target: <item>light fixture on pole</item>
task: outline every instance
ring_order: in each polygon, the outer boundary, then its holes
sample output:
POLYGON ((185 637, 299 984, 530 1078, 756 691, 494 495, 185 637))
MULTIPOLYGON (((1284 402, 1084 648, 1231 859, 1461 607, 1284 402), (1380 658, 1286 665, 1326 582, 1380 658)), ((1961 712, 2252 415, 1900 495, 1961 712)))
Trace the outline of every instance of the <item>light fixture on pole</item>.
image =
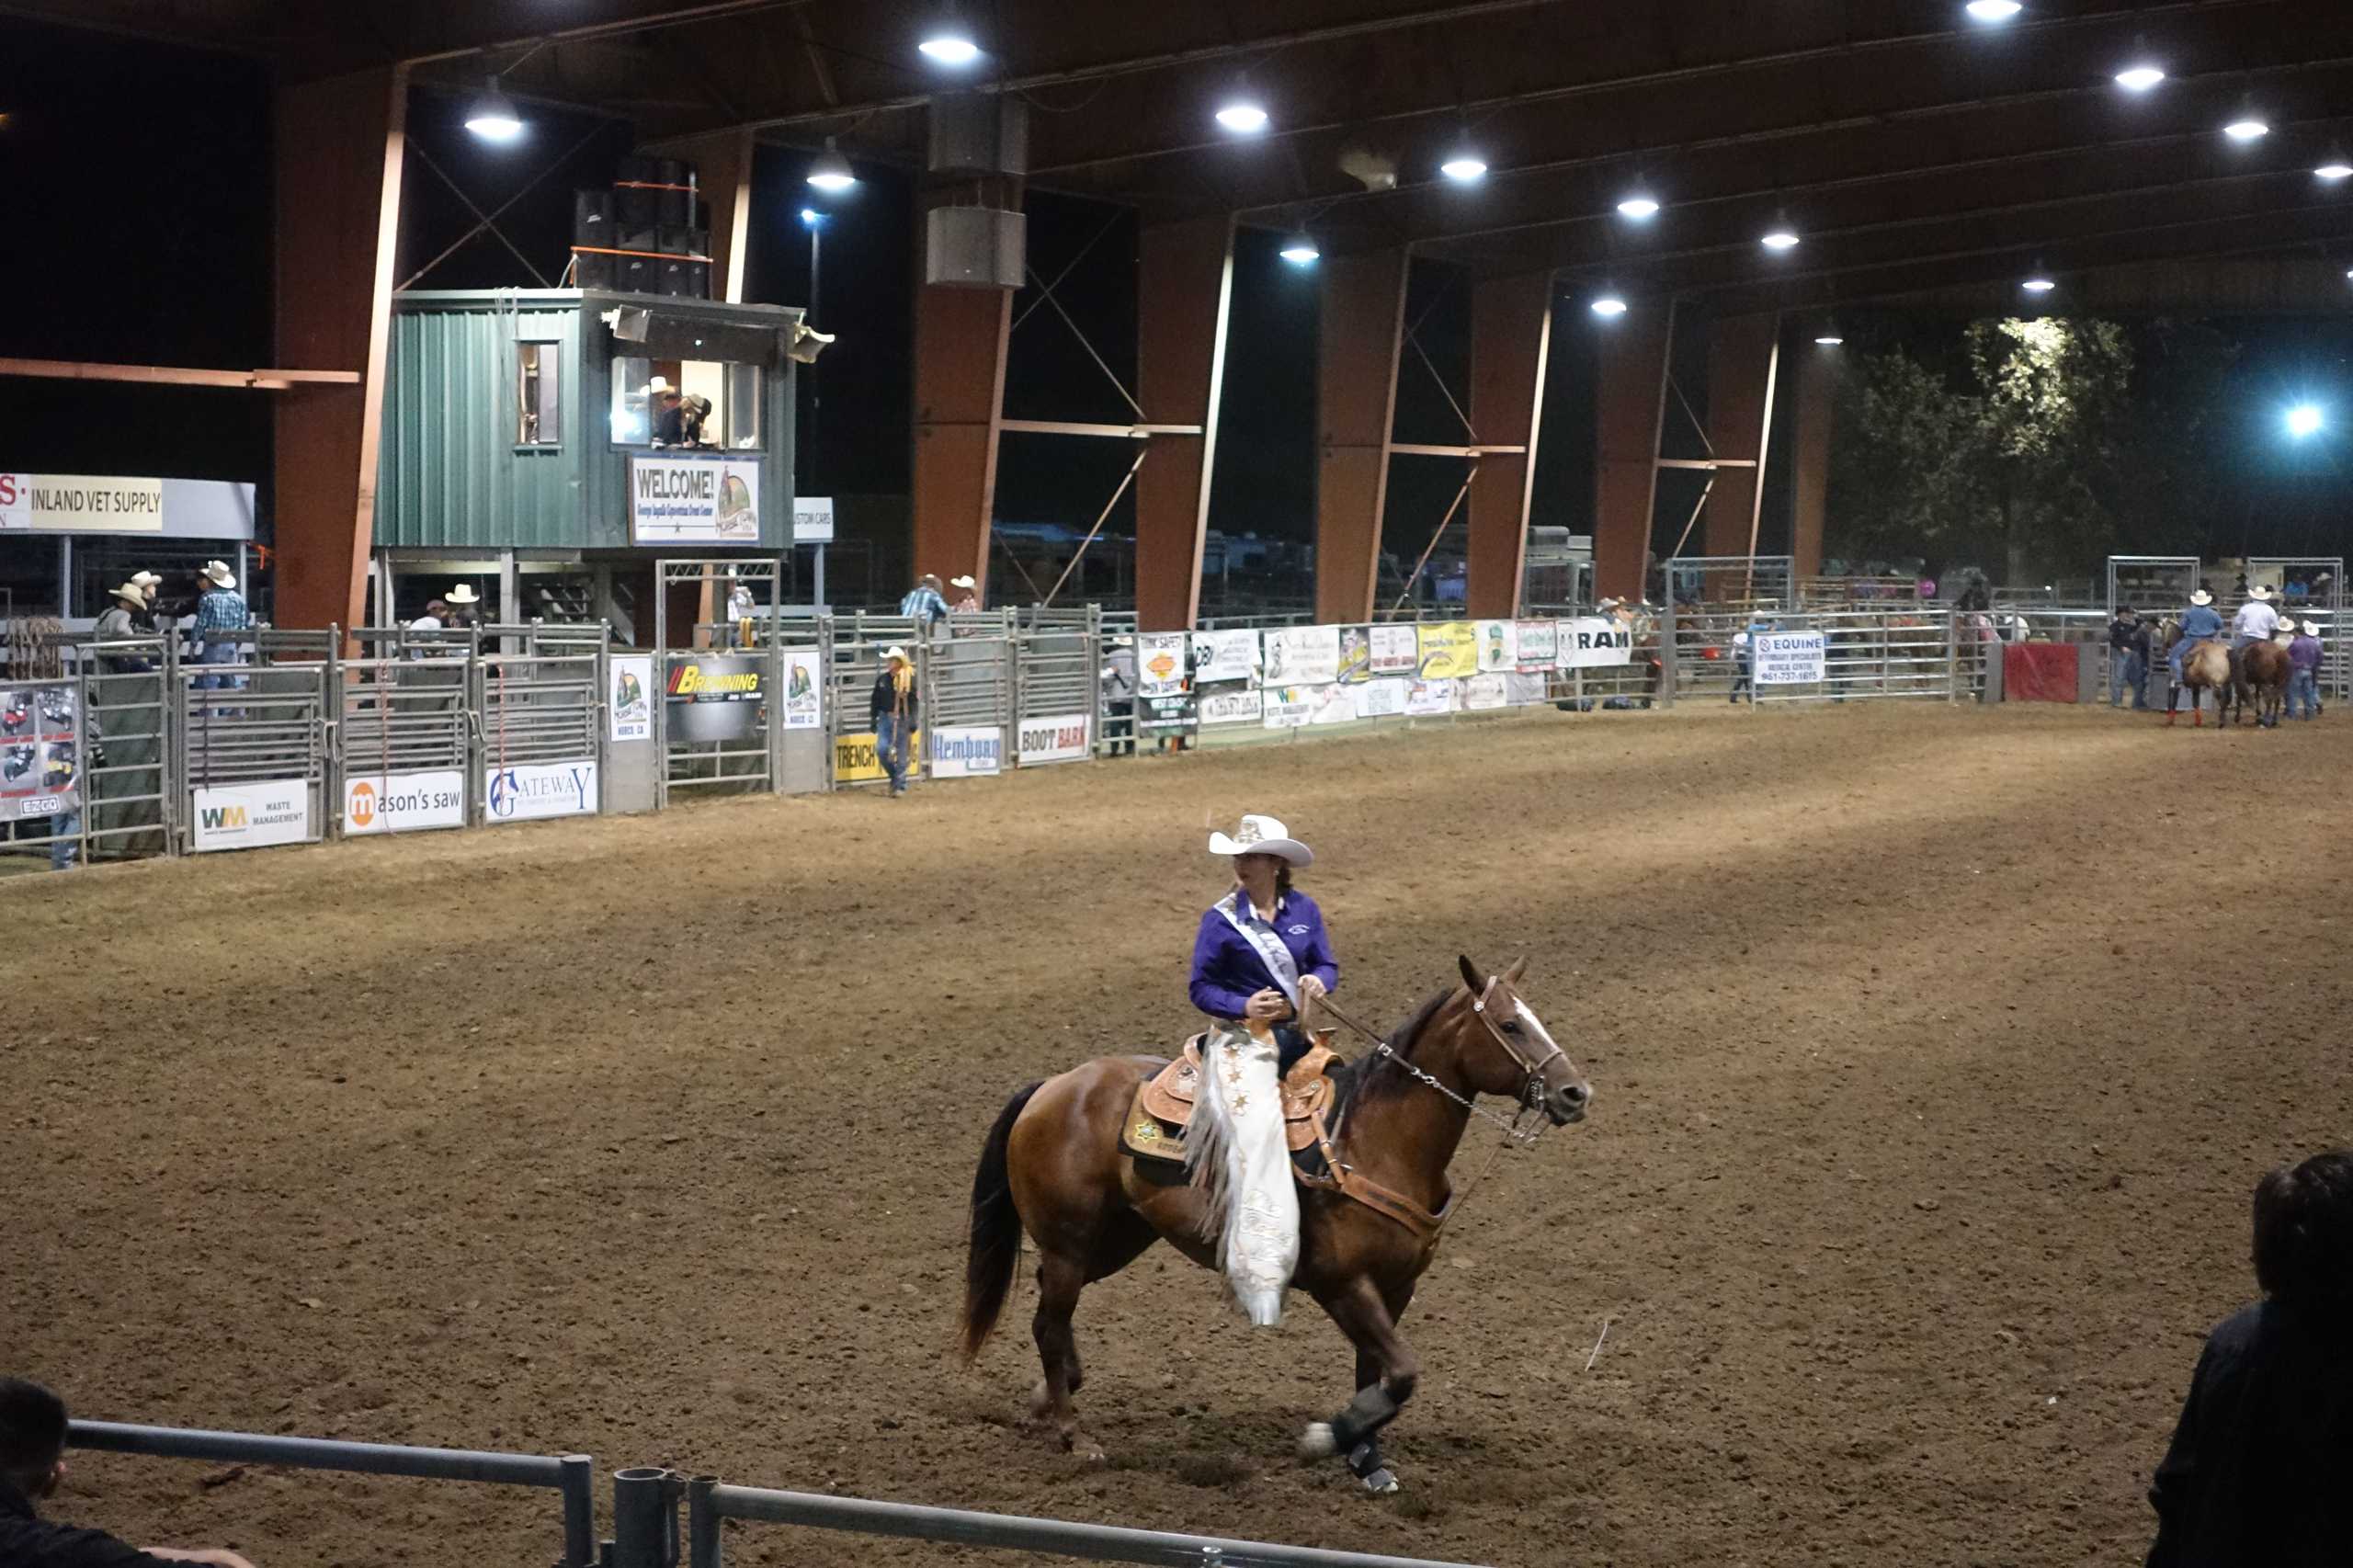
POLYGON ((1288 237, 1278 254, 1285 261, 1294 267, 1304 267, 1315 262, 1320 257, 1320 249, 1307 230, 1303 226, 1288 237))
POLYGON ((2143 61, 2118 72, 2113 79, 2119 86, 2131 93, 2143 94, 2152 90, 2166 79, 2166 74, 2161 66, 2143 61))
POLYGON ((2287 430, 2292 438, 2302 439, 2316 435, 2324 428, 2325 422, 2324 411, 2318 406, 2311 403, 2301 403, 2290 408, 2286 415, 2287 430))
POLYGON ((1834 317, 1825 317, 1820 324, 1813 341, 1818 346, 1829 347, 1844 345, 1844 338, 1834 317))
POLYGON ((2057 288, 2056 280, 2048 276, 2038 265, 2022 282, 2021 287, 2028 293, 2038 295, 2047 294, 2057 288))
POLYGON ((980 58, 982 51, 955 6, 951 4, 927 26, 917 44, 918 51, 930 60, 945 65, 961 67, 972 63, 980 58))
POLYGON ((2250 143, 2270 134, 2270 125, 2258 114, 2249 109, 2242 112, 2223 127, 2223 134, 2232 141, 2243 143, 2250 143))
POLYGON ((1608 320, 1627 313, 1629 306, 1626 301, 1614 291, 1606 290, 1591 301, 1589 308, 1597 315, 1608 320))
POLYGON ((1262 132, 1268 126, 1269 117, 1265 108, 1253 97, 1245 94, 1231 98, 1215 111, 1214 118, 1218 124, 1233 133, 1248 135, 1262 132))
POLYGON ((808 185, 827 192, 841 192, 853 187, 858 182, 848 162, 837 150, 835 137, 828 135, 825 140, 824 149, 811 164, 806 177, 808 185))
POLYGON ((1440 173, 1457 184, 1476 184, 1488 173, 1488 165, 1473 152, 1465 149, 1457 151, 1439 165, 1440 173))
POLYGON ((1661 205, 1643 186, 1639 187, 1618 202, 1615 210, 1623 217, 1633 222, 1646 222, 1661 211, 1661 205))
POLYGON ((468 131, 482 140, 501 143, 512 142, 522 136, 524 125, 511 100, 501 89, 497 76, 487 78, 483 92, 469 103, 464 125, 468 131))
POLYGON ((1784 219, 1778 219, 1761 237, 1759 242, 1768 250, 1778 253, 1784 253, 1801 244, 1801 237, 1784 219))
POLYGON ((2008 21, 2018 16, 2023 9, 2022 0, 1968 0, 1964 9, 1972 19, 1983 24, 1997 24, 2008 21))
POLYGON ((2353 176, 2353 163, 2349 163, 2343 157, 2333 154, 2314 169, 2315 176, 2325 181, 2335 183, 2353 176))

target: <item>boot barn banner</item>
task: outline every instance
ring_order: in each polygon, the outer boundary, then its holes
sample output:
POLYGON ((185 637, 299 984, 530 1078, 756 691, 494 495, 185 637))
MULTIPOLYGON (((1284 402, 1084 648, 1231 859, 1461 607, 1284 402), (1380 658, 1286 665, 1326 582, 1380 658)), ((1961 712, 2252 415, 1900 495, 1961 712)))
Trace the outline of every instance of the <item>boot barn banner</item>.
POLYGON ((1023 767, 1086 759, 1090 752, 1090 716, 1083 712, 1065 715, 1021 720, 1018 725, 1017 763, 1023 767))
POLYGON ((759 462, 742 455, 701 457, 632 455, 629 460, 632 543, 641 544, 691 542, 746 544, 758 542, 759 535, 759 462))

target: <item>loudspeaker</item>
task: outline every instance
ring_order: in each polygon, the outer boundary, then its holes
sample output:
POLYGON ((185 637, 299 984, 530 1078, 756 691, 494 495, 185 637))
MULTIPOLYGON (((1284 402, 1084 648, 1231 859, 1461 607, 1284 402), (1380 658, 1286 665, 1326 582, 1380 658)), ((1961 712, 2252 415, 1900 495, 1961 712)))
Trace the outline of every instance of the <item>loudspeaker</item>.
POLYGON ((656 247, 665 256, 683 256, 692 254, 690 243, 691 231, 682 225, 673 225, 665 223, 658 228, 656 247))
POLYGON ((926 213, 926 282, 935 284, 1017 289, 1023 285, 1026 256, 1026 229, 1023 212, 978 207, 940 207, 926 213))
POLYGON ((690 261, 686 264, 686 295, 690 298, 706 299, 710 298, 710 264, 704 261, 690 261))
POLYGON ((660 268, 663 264, 663 257, 632 255, 611 258, 615 263, 615 285, 620 290, 640 293, 656 293, 660 291, 660 268))
POLYGON ((592 254, 575 254, 574 286, 584 290, 610 290, 614 289, 617 273, 616 262, 621 259, 608 255, 592 254))
POLYGON ((627 251, 659 254, 658 232, 652 224, 642 227, 624 223, 615 248, 627 251))
POLYGON ((694 297, 697 293, 689 270, 698 265, 678 256, 665 256, 657 265, 660 270, 658 291, 666 297, 694 297))
POLYGON ((961 93, 935 96, 928 109, 928 167, 930 172, 1021 175, 1028 171, 1028 104, 1012 94, 961 93))
POLYGON ((609 246, 614 227, 614 193, 609 190, 575 190, 573 243, 583 245, 609 246))

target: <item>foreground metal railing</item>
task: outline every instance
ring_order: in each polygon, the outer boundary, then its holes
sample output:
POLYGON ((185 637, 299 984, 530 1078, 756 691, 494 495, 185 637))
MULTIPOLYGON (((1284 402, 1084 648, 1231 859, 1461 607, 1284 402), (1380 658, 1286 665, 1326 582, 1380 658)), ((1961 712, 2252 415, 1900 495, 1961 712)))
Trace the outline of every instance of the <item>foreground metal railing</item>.
POLYGON ((262 1463, 358 1473, 546 1488, 561 1493, 564 1545, 556 1568, 593 1568, 597 1560, 594 1519, 595 1467, 585 1455, 554 1457, 373 1444, 244 1433, 75 1420, 69 1426, 69 1447, 152 1457, 262 1463))

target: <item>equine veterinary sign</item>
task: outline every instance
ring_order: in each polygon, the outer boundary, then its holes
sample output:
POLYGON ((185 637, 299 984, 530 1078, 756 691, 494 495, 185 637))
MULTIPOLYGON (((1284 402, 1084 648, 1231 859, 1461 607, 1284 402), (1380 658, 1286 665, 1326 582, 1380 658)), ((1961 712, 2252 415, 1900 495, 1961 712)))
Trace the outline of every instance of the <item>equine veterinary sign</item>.
POLYGON ((1819 683, 1826 678, 1826 637, 1822 631, 1804 632, 1767 632, 1756 634, 1751 650, 1755 662, 1754 682, 1756 686, 1819 683))

